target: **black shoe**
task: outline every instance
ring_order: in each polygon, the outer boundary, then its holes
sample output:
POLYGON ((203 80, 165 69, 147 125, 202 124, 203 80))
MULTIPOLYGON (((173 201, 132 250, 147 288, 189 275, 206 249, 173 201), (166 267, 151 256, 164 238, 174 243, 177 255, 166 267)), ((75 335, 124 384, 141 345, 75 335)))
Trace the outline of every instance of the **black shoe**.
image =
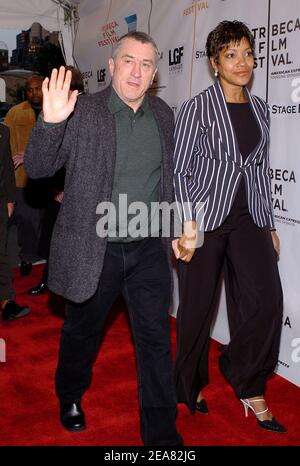
POLYGON ((72 403, 61 403, 60 408, 60 419, 62 424, 65 429, 72 432, 81 431, 86 429, 85 415, 81 407, 80 402, 76 402, 72 403))
POLYGON ((37 286, 33 287, 28 290, 28 294, 32 295, 33 296, 39 295, 46 292, 48 289, 47 284, 44 282, 40 282, 37 286))
POLYGON ((287 429, 283 426, 273 417, 272 416, 272 420, 267 420, 261 421, 257 419, 257 421, 258 425, 262 428, 270 431, 282 433, 286 433, 287 431, 287 429))
POLYGON ((2 314, 2 319, 7 321, 23 317, 27 315, 30 311, 30 308, 27 306, 22 306, 18 305, 15 301, 9 300, 6 304, 3 309, 2 314))
POLYGON ((196 411, 202 414, 208 414, 209 410, 205 399, 203 398, 200 402, 196 402, 195 407, 195 411, 196 411))
POLYGON ((257 418, 257 415, 265 413, 270 410, 268 410, 267 406, 266 409, 260 412, 255 412, 255 411, 254 407, 250 404, 256 402, 265 401, 263 397, 259 399, 242 399, 240 400, 242 403, 244 407, 245 412, 245 416, 248 417, 248 411, 249 407, 250 409, 254 414, 256 416, 257 422, 260 427, 269 431, 282 433, 286 433, 287 431, 285 427, 280 424, 279 423, 273 416, 271 420, 264 420, 262 421, 257 418))
POLYGON ((21 261, 20 268, 20 273, 22 276, 26 276, 30 274, 32 270, 32 263, 30 262, 21 261))

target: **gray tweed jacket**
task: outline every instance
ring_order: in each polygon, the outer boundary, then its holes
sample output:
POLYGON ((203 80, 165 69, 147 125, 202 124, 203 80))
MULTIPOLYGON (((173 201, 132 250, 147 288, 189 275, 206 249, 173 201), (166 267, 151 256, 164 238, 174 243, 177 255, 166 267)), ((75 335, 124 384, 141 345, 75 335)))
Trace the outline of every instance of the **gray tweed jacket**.
MULTIPOLYGON (((100 217, 96 213, 96 207, 99 202, 110 201, 111 197, 116 151, 116 132, 114 119, 108 108, 108 104, 111 88, 107 87, 104 91, 88 96, 79 97, 75 110, 66 123, 54 126, 45 126, 41 116, 33 130, 26 150, 24 163, 27 174, 32 178, 36 178, 53 176, 64 165, 66 170, 64 197, 52 236, 49 265, 49 286, 52 291, 74 302, 83 302, 94 294, 99 283, 106 247, 106 240, 96 235, 96 224, 100 217)), ((173 130, 174 122, 173 113, 166 103, 159 98, 150 96, 149 101, 158 126, 161 140, 163 157, 161 173, 160 201, 173 202, 173 130)), ((171 256, 170 239, 164 239, 165 246, 171 268, 171 256)))

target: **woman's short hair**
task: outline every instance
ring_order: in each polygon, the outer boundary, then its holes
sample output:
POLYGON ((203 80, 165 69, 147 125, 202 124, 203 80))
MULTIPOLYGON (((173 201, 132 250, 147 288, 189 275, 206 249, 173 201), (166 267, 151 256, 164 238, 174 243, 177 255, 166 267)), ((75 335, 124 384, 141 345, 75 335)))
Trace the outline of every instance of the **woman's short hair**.
POLYGON ((255 43, 254 37, 252 33, 248 27, 242 22, 236 20, 232 21, 226 21, 226 20, 219 23, 209 34, 207 38, 206 45, 206 53, 209 58, 213 57, 215 61, 218 62, 219 54, 221 50, 228 46, 232 43, 239 43, 241 39, 246 38, 249 42, 251 48, 254 53, 255 43))

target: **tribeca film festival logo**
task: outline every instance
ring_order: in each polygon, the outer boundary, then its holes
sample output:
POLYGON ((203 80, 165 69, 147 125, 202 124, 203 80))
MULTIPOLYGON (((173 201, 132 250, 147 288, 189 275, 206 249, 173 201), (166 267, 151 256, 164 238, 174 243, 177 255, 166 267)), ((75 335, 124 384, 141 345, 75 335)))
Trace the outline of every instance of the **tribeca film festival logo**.
POLYGON ((272 181, 272 197, 274 213, 278 211, 283 212, 288 212, 288 209, 285 203, 284 194, 284 186, 291 183, 297 184, 296 183, 295 171, 291 170, 278 168, 274 169, 275 168, 270 168, 270 177, 272 181))
POLYGON ((93 76, 93 71, 91 70, 87 70, 89 71, 84 71, 80 74, 82 74, 83 83, 84 85, 84 89, 85 93, 89 93, 89 81, 93 76))
POLYGON ((184 48, 185 47, 181 46, 175 48, 171 50, 169 50, 169 73, 173 75, 177 74, 182 73, 183 69, 183 62, 184 48))
POLYGON ((267 33, 267 28, 264 26, 258 26, 260 27, 251 28, 251 31, 254 37, 255 42, 256 46, 255 48, 254 69, 259 68, 263 68, 266 59, 266 55, 267 33))
POLYGON ((120 28, 117 22, 116 21, 112 21, 102 26, 101 29, 100 35, 102 36, 100 40, 97 43, 99 47, 105 47, 111 45, 109 46, 116 44, 119 38, 117 34, 116 28, 120 28))
POLYGON ((195 13, 196 11, 199 12, 203 10, 207 10, 209 7, 209 2, 205 1, 193 0, 191 5, 183 10, 183 16, 188 16, 195 13))
MULTIPOLYGON (((129 237, 133 239, 150 237, 179 238, 182 234, 182 218, 190 218, 192 210, 192 206, 190 202, 180 204, 175 202, 171 203, 165 202, 151 202, 150 207, 143 202, 138 201, 128 204, 128 198, 127 194, 119 194, 118 205, 116 206, 113 202, 107 201, 100 202, 97 206, 96 213, 101 216, 96 225, 96 231, 99 238, 125 238, 129 237)), ((204 238, 204 203, 198 202, 195 209, 196 215, 196 229, 192 234, 197 236, 197 248, 202 246, 204 238)), ((196 239, 192 235, 191 240, 196 239)))
MULTIPOLYGON (((270 52, 271 64, 275 68, 281 68, 277 71, 271 71, 271 78, 275 79, 288 77, 300 74, 300 65, 294 65, 294 58, 291 54, 291 51, 288 46, 289 44, 288 40, 292 35, 295 42, 296 40, 294 33, 299 33, 300 29, 300 18, 295 18, 284 22, 272 24, 271 29, 271 37, 270 52)), ((294 47, 298 54, 298 48, 294 47)), ((299 62, 297 56, 297 64, 299 62)))
POLYGON ((0 338, 0 363, 5 362, 6 362, 6 343, 4 339, 0 338))

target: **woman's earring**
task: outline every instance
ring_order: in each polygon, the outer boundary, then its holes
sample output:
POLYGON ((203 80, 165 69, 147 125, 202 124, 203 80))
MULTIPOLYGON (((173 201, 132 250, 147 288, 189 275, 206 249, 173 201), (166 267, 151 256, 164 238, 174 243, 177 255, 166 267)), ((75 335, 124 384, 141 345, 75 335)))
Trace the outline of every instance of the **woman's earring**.
POLYGON ((217 77, 218 77, 218 70, 216 69, 214 73, 214 76, 217 77))

